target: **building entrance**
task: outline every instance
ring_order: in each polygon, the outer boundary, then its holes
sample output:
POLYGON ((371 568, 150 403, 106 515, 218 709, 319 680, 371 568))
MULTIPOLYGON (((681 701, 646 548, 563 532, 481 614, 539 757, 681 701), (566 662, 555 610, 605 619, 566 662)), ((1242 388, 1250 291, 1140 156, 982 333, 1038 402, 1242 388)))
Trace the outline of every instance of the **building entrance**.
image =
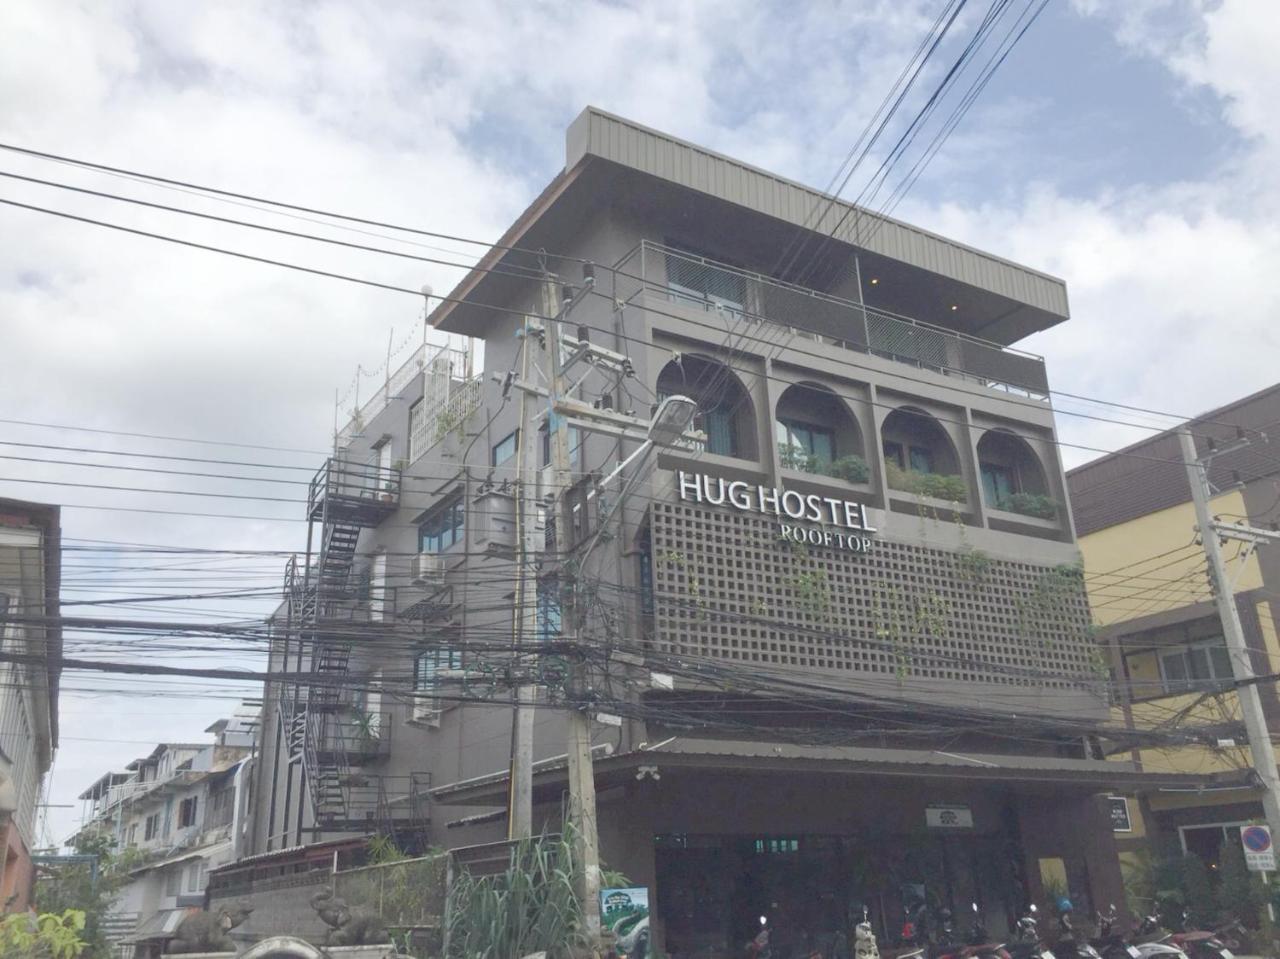
POLYGON ((901 836, 767 835, 762 836, 668 835, 656 837, 656 915, 662 924, 667 954, 680 959, 740 959, 747 942, 763 928, 769 929, 774 959, 809 956, 818 951, 827 959, 848 959, 852 954, 853 929, 866 909, 882 945, 901 940, 905 903, 923 893, 933 910, 951 909, 961 930, 973 922, 971 903, 978 902, 983 921, 992 935, 1005 935, 1026 899, 1017 850, 998 835, 942 835, 925 832, 901 836))

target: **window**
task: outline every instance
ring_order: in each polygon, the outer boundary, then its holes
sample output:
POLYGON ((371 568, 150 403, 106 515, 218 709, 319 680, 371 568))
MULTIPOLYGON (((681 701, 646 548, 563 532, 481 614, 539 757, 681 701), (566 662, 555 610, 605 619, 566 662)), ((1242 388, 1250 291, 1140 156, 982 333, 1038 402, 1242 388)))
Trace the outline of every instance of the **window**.
POLYGON ((168 897, 176 897, 181 894, 182 878, 182 869, 180 866, 168 869, 165 873, 165 895, 168 897))
POLYGON ((233 789, 227 788, 211 793, 208 809, 206 813, 206 827, 210 829, 229 824, 233 820, 234 808, 233 798, 235 794, 233 789))
POLYGON ((418 691, 432 691, 437 687, 440 671, 461 669, 462 661, 461 651, 449 649, 433 649, 421 653, 415 658, 414 675, 414 688, 418 691))
POLYGON ((497 467, 512 459, 517 451, 518 445, 519 429, 509 434, 494 445, 491 455, 491 466, 497 467))
POLYGON ((902 443, 894 441, 884 441, 883 449, 886 460, 895 464, 901 469, 924 473, 934 473, 934 459, 932 451, 926 447, 912 445, 905 447, 902 443))
POLYGON ((195 825, 197 820, 196 816, 198 803, 198 798, 194 796, 180 801, 179 809, 178 824, 179 828, 187 828, 195 825))
POLYGON ((1007 502, 1008 497, 1016 491, 1013 472, 1009 467, 992 463, 982 462, 980 467, 984 493, 988 504, 998 508, 1001 503, 1007 502))
POLYGON ((127 845, 132 846, 136 845, 137 828, 137 824, 135 823, 129 827, 128 834, 127 845))
POLYGON ((1161 651, 1159 655, 1161 678, 1166 692, 1180 692, 1206 688, 1233 678, 1232 664, 1223 638, 1193 643, 1183 647, 1161 651))
MULTIPOLYGON (((579 469, 580 457, 581 435, 579 429, 572 427, 568 427, 568 438, 570 469, 579 469)), ((551 465, 551 449, 550 432, 545 423, 540 429, 539 433, 541 454, 540 465, 544 467, 551 465)))
POLYGON ((420 398, 410 406, 408 412, 408 459, 409 463, 415 462, 425 451, 427 447, 426 437, 425 400, 420 398))
MULTIPOLYGON (((830 464, 836 457, 835 430, 826 427, 797 421, 779 420, 776 427, 778 441, 780 449, 793 451, 801 456, 812 456, 820 464, 830 464)), ((784 461, 783 466, 787 465, 788 455, 784 451, 783 456, 784 461)))
POLYGON ((191 864, 188 870, 188 876, 187 893, 195 893, 200 891, 203 885, 202 881, 207 864, 204 860, 200 860, 191 864))
POLYGON ((440 673, 447 670, 459 670, 462 666, 462 656, 460 651, 447 649, 433 649, 420 653, 414 660, 414 688, 416 693, 412 716, 416 720, 437 721, 441 710, 441 702, 437 697, 440 673))
POLYGON ((156 838, 159 834, 160 820, 160 815, 157 813, 147 817, 144 823, 144 841, 150 841, 156 838))
POLYGON ((561 605, 558 580, 553 577, 540 580, 537 586, 537 640, 545 642, 560 639, 562 626, 561 605))
POLYGON ((433 511, 419 525, 419 553, 440 553, 464 539, 464 508, 461 496, 433 511))

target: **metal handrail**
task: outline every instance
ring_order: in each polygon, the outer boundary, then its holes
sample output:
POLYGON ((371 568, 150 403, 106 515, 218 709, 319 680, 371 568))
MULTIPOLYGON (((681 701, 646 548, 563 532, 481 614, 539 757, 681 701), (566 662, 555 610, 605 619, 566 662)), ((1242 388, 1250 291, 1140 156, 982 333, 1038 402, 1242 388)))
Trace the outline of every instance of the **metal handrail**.
POLYGON ((988 387, 1019 391, 1038 399, 1048 399, 1048 385, 1041 356, 987 341, 971 335, 746 270, 644 239, 614 264, 615 294, 625 304, 644 291, 659 292, 666 297, 729 313, 746 320, 784 325, 802 335, 819 336, 836 346, 974 379, 988 387), (674 283, 664 274, 668 260, 679 260, 733 279, 741 287, 744 302, 739 303, 707 293, 703 295, 674 283), (831 311, 856 318, 862 328, 847 338, 809 330, 776 314, 779 299, 793 307, 831 311), (637 288, 625 297, 615 290, 625 280, 635 281, 637 288), (649 263, 651 253, 662 258, 663 276, 651 276, 655 264, 649 263), (639 274, 631 264, 638 257, 639 274))
POLYGON ((341 458, 330 457, 326 460, 310 481, 308 492, 308 515, 313 514, 322 497, 344 497, 356 499, 378 500, 388 495, 398 499, 402 483, 402 472, 399 468, 357 463, 341 458))
POLYGON ((466 370, 468 355, 467 350, 453 350, 446 346, 424 344, 415 350, 399 368, 389 373, 382 386, 362 405, 353 410, 346 424, 335 432, 335 448, 342 448, 383 410, 414 378, 442 356, 448 356, 451 367, 466 370))

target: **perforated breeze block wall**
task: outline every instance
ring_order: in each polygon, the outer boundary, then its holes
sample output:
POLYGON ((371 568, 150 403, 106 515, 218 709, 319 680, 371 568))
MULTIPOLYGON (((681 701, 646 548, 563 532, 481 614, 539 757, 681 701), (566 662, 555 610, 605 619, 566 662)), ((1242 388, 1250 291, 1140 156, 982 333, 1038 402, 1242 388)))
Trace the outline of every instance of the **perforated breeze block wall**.
POLYGON ((772 672, 803 673, 807 679, 875 695, 1002 710, 1103 718, 1107 712, 1089 628, 1090 617, 1082 581, 1069 569, 994 559, 972 551, 956 552, 876 538, 869 553, 794 544, 780 539, 777 523, 760 516, 660 501, 651 508, 656 645, 662 652, 727 661, 754 669, 760 677, 772 672))

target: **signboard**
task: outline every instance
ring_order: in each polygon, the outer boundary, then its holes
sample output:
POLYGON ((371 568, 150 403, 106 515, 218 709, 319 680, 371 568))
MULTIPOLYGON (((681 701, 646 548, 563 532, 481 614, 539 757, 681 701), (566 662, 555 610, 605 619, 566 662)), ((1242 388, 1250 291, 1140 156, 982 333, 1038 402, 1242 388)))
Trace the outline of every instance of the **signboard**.
POLYGON ((975 825, 970 807, 962 805, 931 805, 926 808, 926 824, 928 828, 948 830, 953 829, 972 829, 975 825))
POLYGON ((1122 796, 1108 796, 1107 799, 1109 816, 1113 832, 1132 832, 1132 827, 1127 798, 1122 796))
POLYGON ((1252 871, 1263 871, 1267 872, 1276 870, 1276 859, 1269 828, 1262 825, 1252 825, 1241 828, 1241 842, 1248 869, 1252 871))
POLYGON ((600 894, 602 927, 611 931, 615 937, 615 948, 619 954, 636 959, 644 959, 647 952, 648 939, 649 891, 646 887, 604 888, 600 894))
POLYGON ((741 512, 754 512, 778 518, 779 533, 783 539, 805 544, 840 548, 855 552, 868 552, 872 547, 871 535, 877 531, 870 523, 865 505, 852 501, 734 481, 702 474, 691 474, 680 470, 677 477, 678 494, 682 501, 733 508, 741 512))

